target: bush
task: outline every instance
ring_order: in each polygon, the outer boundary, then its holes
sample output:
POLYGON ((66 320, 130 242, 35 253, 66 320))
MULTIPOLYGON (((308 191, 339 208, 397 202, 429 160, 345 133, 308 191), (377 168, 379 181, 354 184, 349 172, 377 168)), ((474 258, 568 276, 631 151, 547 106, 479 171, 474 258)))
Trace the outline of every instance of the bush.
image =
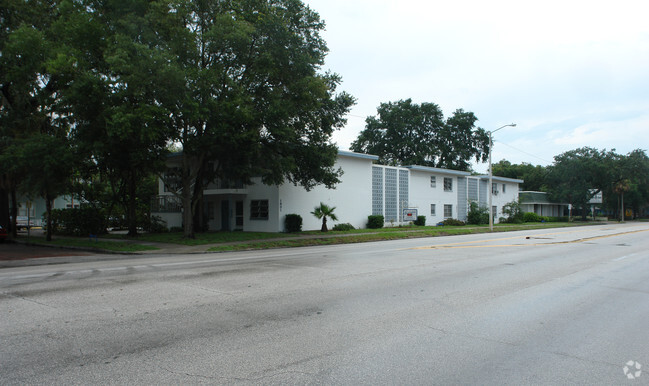
POLYGON ((417 218, 414 222, 414 225, 421 226, 425 226, 426 224, 426 216, 420 215, 422 216, 417 216, 417 218))
POLYGON ((489 222, 489 214, 488 210, 486 206, 479 206, 477 202, 471 201, 470 204, 469 211, 467 215, 467 224, 477 225, 488 224, 489 222))
POLYGON ((101 209, 93 207, 87 206, 88 207, 64 209, 52 209, 52 232, 59 234, 81 236, 86 236, 89 234, 99 235, 97 234, 105 234, 108 222, 104 213, 101 209))
POLYGON ((143 227, 145 231, 152 233, 164 233, 168 232, 167 224, 165 220, 158 216, 151 216, 148 221, 143 227))
POLYGON ((508 203, 503 206, 502 211, 507 217, 500 220, 500 222, 513 223, 520 223, 524 222, 524 215, 521 209, 520 205, 518 201, 513 201, 508 203))
POLYGON ((384 216, 380 215, 369 215, 368 218, 367 228, 372 229, 379 229, 383 227, 384 225, 384 216))
POLYGON ((443 220, 442 224, 446 226, 464 226, 465 224, 463 221, 451 218, 450 218, 443 220))
POLYGON ((301 216, 298 214, 287 214, 285 217, 285 226, 286 232, 292 233, 295 232, 301 232, 302 230, 302 224, 303 220, 301 216))
POLYGON ((523 216, 523 221, 526 222, 540 222, 544 219, 542 217, 533 212, 525 212, 523 216))
POLYGON ((353 230, 356 228, 354 226, 349 223, 338 223, 340 224, 336 224, 332 229, 334 231, 348 231, 353 230))

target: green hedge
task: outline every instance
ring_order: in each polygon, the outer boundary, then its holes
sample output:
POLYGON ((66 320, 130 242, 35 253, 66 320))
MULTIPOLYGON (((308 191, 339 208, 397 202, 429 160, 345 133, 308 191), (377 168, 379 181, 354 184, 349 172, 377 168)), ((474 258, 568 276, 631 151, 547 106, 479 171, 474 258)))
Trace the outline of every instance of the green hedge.
POLYGON ((463 221, 451 218, 450 218, 443 220, 442 224, 446 226, 463 226, 466 224, 463 221))
POLYGON ((349 223, 338 223, 340 224, 336 224, 332 229, 334 231, 348 231, 353 230, 356 228, 354 226, 349 223))
POLYGON ((81 207, 83 208, 57 209, 52 209, 52 227, 54 233, 79 236, 86 236, 90 234, 98 235, 99 234, 105 234, 108 222, 105 215, 104 211, 98 208, 90 207, 81 207))
POLYGON ((545 216, 541 216, 533 212, 526 212, 523 216, 523 221, 526 222, 568 222, 568 217, 557 217, 545 216))
POLYGON ((414 225, 421 226, 425 226, 426 222, 426 216, 420 215, 422 216, 417 216, 417 218, 414 222, 414 225))
POLYGON ((372 229, 379 229, 383 227, 384 225, 384 216, 380 215, 369 215, 368 218, 367 228, 372 229))
POLYGON ((297 232, 301 232, 302 230, 302 226, 303 220, 301 216, 297 214, 287 214, 285 217, 285 226, 286 232, 292 233, 297 232))

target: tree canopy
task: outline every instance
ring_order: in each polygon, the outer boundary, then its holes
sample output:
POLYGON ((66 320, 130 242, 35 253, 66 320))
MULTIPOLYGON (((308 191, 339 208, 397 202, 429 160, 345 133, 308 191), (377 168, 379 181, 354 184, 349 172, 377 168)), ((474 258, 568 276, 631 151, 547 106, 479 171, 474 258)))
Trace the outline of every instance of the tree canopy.
POLYGON ((546 177, 548 172, 546 167, 539 165, 533 165, 528 163, 514 164, 504 159, 492 165, 493 174, 499 176, 509 178, 520 179, 524 181, 521 187, 522 190, 527 191, 542 191, 546 190, 546 177))
POLYGON ((351 145, 353 151, 378 155, 380 163, 391 165, 418 165, 470 171, 470 159, 484 162, 488 159, 489 145, 488 132, 474 125, 478 119, 473 113, 459 109, 446 119, 438 105, 433 103, 416 104, 409 99, 383 103, 377 108, 377 116, 371 116, 366 118, 366 127, 351 145))
MULTIPOLYGON (((341 77, 321 70, 328 47, 320 35, 325 26, 318 14, 299 0, 245 0, 213 1, 196 0, 122 1, 67 0, 41 1, 2 0, 0 38, 0 68, 2 99, 0 114, 0 148, 5 156, 8 148, 22 145, 17 139, 53 133, 50 128, 59 128, 56 135, 83 156, 76 163, 80 179, 109 181, 115 196, 127 209, 130 233, 135 234, 137 189, 153 173, 162 172, 171 143, 181 146, 179 173, 181 183, 177 193, 183 200, 185 235, 191 238, 202 211, 198 210, 204 187, 214 180, 250 182, 252 177, 261 177, 266 184, 278 184, 286 180, 309 189, 318 184, 335 185, 341 172, 334 167, 338 148, 331 141, 332 132, 345 124, 344 116, 355 101, 349 94, 336 91, 341 77)), ((19 186, 22 175, 5 170, 0 181, 3 194, 26 191, 19 186)))
POLYGON ((161 71, 167 74, 163 86, 168 95, 159 102, 169 112, 167 126, 182 147, 180 174, 186 236, 193 237, 192 223, 198 226, 196 205, 200 201, 205 183, 214 179, 249 182, 251 177, 258 176, 267 184, 277 184, 287 180, 310 189, 318 183, 330 187, 337 183, 340 171, 333 169, 338 149, 330 141, 333 131, 344 124, 344 115, 353 103, 353 98, 345 93, 334 93, 341 79, 335 74, 319 72, 328 48, 319 33, 325 27, 318 15, 298 0, 260 1, 243 0, 224 2, 181 1, 179 6, 153 9, 151 17, 170 51, 161 71))

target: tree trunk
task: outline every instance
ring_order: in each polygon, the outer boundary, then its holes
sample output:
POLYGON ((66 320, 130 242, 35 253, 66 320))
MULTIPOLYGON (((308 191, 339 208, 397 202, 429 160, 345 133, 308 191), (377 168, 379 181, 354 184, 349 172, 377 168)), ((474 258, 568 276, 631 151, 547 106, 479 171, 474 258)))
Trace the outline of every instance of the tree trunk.
POLYGON ((128 228, 128 232, 127 236, 132 237, 137 237, 137 192, 136 173, 131 172, 129 178, 128 187, 129 193, 129 197, 127 205, 128 228))
POLYGON ((17 217, 18 209, 17 196, 15 188, 11 190, 11 200, 12 204, 10 212, 10 216, 12 217, 11 222, 11 230, 12 238, 16 239, 17 235, 17 217))
POLYGON ((321 228, 321 232, 328 232, 327 224, 327 220, 326 216, 324 217, 323 218, 322 226, 321 228))
POLYGON ((5 190, 0 188, 0 223, 5 229, 9 229, 10 218, 9 211, 9 193, 5 190))
POLYGON ((192 201, 193 205, 192 209, 193 217, 192 216, 194 232, 195 231, 201 232, 205 231, 203 224, 203 209, 202 205, 203 193, 203 184, 204 172, 203 167, 200 167, 197 173, 192 194, 192 201))
POLYGON ((625 220, 625 216, 624 199, 624 191, 622 191, 621 194, 621 221, 624 222, 625 220))
POLYGON ((195 208, 193 216, 193 225, 195 232, 203 232, 207 230, 205 228, 204 230, 203 219, 204 219, 203 212, 203 205, 202 198, 197 200, 196 199, 194 200, 195 204, 195 208))
POLYGON ((183 218, 183 225, 184 237, 192 239, 195 238, 194 230, 193 225, 192 194, 190 189, 191 185, 188 179, 185 181, 183 181, 183 190, 182 194, 183 212, 182 216, 183 218))
POLYGON ((52 202, 53 200, 47 192, 45 195, 46 206, 47 228, 46 237, 46 241, 52 241, 52 202))

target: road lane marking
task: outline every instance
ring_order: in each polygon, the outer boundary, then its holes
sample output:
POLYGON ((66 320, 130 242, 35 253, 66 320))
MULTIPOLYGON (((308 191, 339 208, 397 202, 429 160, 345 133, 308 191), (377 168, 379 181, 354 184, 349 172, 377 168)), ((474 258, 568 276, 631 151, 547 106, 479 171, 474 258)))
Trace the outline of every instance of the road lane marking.
POLYGON ((620 258, 613 259, 613 261, 619 261, 623 260, 627 258, 633 257, 633 256, 637 255, 637 253, 633 253, 628 255, 627 255, 619 257, 620 258))
POLYGON ((430 249, 450 249, 473 248, 515 247, 520 247, 541 246, 565 244, 572 244, 579 243, 601 239, 619 236, 649 231, 649 229, 642 229, 644 230, 639 230, 623 232, 606 235, 595 236, 563 241, 553 241, 542 243, 532 243, 489 245, 468 245, 471 244, 475 244, 506 240, 519 239, 523 238, 527 240, 534 238, 536 239, 542 236, 561 234, 575 233, 580 231, 556 232, 543 234, 532 236, 518 236, 502 238, 482 240, 477 240, 466 242, 453 243, 436 245, 411 248, 407 249, 421 250, 430 249))

